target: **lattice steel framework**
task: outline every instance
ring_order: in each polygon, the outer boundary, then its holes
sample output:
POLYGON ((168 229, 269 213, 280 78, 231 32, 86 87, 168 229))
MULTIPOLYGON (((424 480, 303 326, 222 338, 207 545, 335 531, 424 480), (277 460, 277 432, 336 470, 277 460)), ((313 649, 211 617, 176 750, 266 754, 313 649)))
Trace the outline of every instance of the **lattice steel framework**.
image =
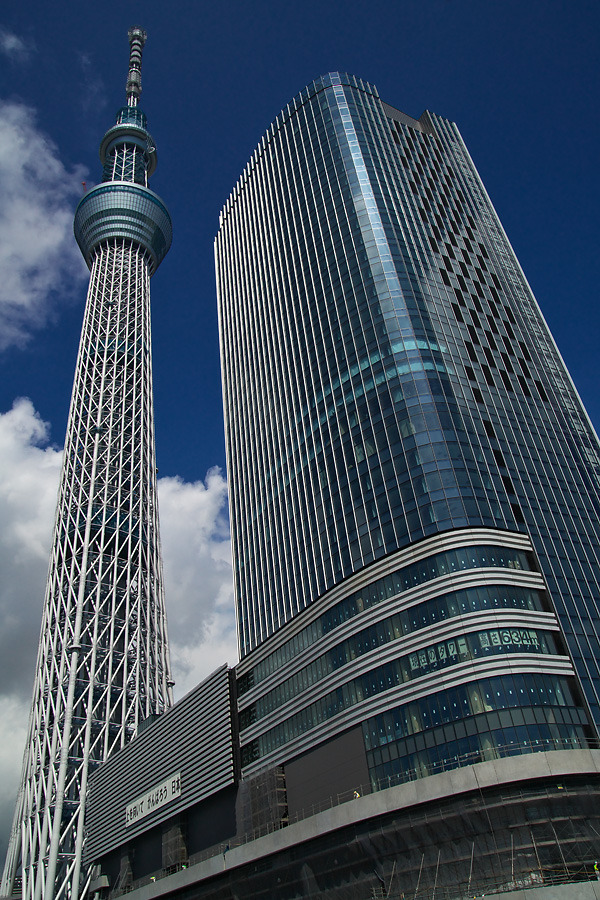
POLYGON ((10 894, 21 866, 23 900, 82 897, 90 879, 82 865, 87 779, 93 768, 130 740, 142 720, 165 709, 172 701, 158 527, 151 368, 149 279, 171 245, 170 215, 158 197, 147 189, 147 177, 155 168, 155 150, 137 103, 141 88, 141 52, 147 35, 136 27, 129 32, 131 51, 126 106, 119 111, 116 125, 107 132, 100 149, 105 181, 85 195, 75 214, 75 235, 92 271, 73 389, 44 609, 31 716, 19 795, 2 884, 2 895, 10 894))

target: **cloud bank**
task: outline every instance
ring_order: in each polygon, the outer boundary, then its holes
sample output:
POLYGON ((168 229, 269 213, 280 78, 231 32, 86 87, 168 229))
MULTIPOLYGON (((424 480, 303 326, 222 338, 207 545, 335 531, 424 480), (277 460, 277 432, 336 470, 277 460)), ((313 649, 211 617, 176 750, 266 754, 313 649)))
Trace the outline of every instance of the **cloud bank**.
MULTIPOLYGON (((38 416, 30 400, 21 398, 0 420, 0 736, 0 860, 4 854, 16 798, 32 688, 62 451, 49 444, 49 428, 38 416)), ((230 544, 226 510, 227 485, 219 469, 211 469, 204 480, 189 484, 178 478, 159 479, 159 497, 167 610, 172 663, 177 699, 223 662, 237 662, 234 619, 230 544)))

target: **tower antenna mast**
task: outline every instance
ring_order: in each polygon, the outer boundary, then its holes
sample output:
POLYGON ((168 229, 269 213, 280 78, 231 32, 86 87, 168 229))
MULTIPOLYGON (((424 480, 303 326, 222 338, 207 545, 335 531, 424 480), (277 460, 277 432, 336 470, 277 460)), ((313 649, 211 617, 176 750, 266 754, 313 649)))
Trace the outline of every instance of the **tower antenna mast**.
POLYGON ((142 89, 141 73, 142 57, 143 49, 147 39, 147 34, 145 30, 137 26, 129 29, 128 34, 130 45, 130 49, 129 68, 126 89, 127 93, 127 102, 128 106, 137 106, 142 89))

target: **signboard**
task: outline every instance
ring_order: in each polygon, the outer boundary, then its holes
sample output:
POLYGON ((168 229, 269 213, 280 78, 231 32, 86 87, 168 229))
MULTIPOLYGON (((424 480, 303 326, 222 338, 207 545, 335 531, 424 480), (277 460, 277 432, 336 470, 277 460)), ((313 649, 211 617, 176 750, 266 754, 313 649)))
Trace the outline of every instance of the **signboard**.
POLYGON ((179 772, 170 776, 144 794, 139 797, 126 807, 126 827, 130 826, 181 795, 181 773, 179 772))

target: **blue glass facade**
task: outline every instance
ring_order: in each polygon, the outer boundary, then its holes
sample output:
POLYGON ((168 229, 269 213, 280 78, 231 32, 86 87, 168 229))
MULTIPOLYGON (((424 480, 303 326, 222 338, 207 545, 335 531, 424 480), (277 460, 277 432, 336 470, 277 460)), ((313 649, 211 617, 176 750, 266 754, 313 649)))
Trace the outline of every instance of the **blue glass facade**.
MULTIPOLYGON (((348 75, 331 74, 312 83, 283 110, 262 140, 222 212, 216 248, 239 645, 243 760, 275 760, 277 746, 351 723, 354 709, 357 723, 411 701, 417 684, 422 698, 439 691, 441 681, 481 684, 492 666, 499 679, 511 672, 554 691, 559 681, 572 699, 568 722, 556 740, 582 741, 591 734, 585 705, 600 720, 599 443, 455 124, 427 112, 417 121, 382 102, 373 87, 348 75), (524 560, 499 579, 496 565, 488 559, 478 573, 434 567, 435 558, 492 546, 497 554, 520 553, 524 560), (436 570, 409 586, 393 585, 394 575, 422 561, 436 570), (447 644, 461 635, 468 652, 452 676, 447 644), (422 614, 428 603, 429 622, 413 639, 401 618, 422 614), (368 587, 383 592, 377 609, 362 598, 368 587), (491 631, 520 637, 492 645, 491 631), (455 621, 446 603, 466 603, 455 621), (337 637, 323 623, 338 614, 337 637), (522 635, 536 632, 538 645, 524 645, 522 635), (423 653, 428 665, 409 668, 423 653), (368 690, 369 677, 382 688, 368 690)), ((517 743, 532 746, 536 727, 554 721, 543 703, 528 705, 531 729, 515 734, 517 743)))

